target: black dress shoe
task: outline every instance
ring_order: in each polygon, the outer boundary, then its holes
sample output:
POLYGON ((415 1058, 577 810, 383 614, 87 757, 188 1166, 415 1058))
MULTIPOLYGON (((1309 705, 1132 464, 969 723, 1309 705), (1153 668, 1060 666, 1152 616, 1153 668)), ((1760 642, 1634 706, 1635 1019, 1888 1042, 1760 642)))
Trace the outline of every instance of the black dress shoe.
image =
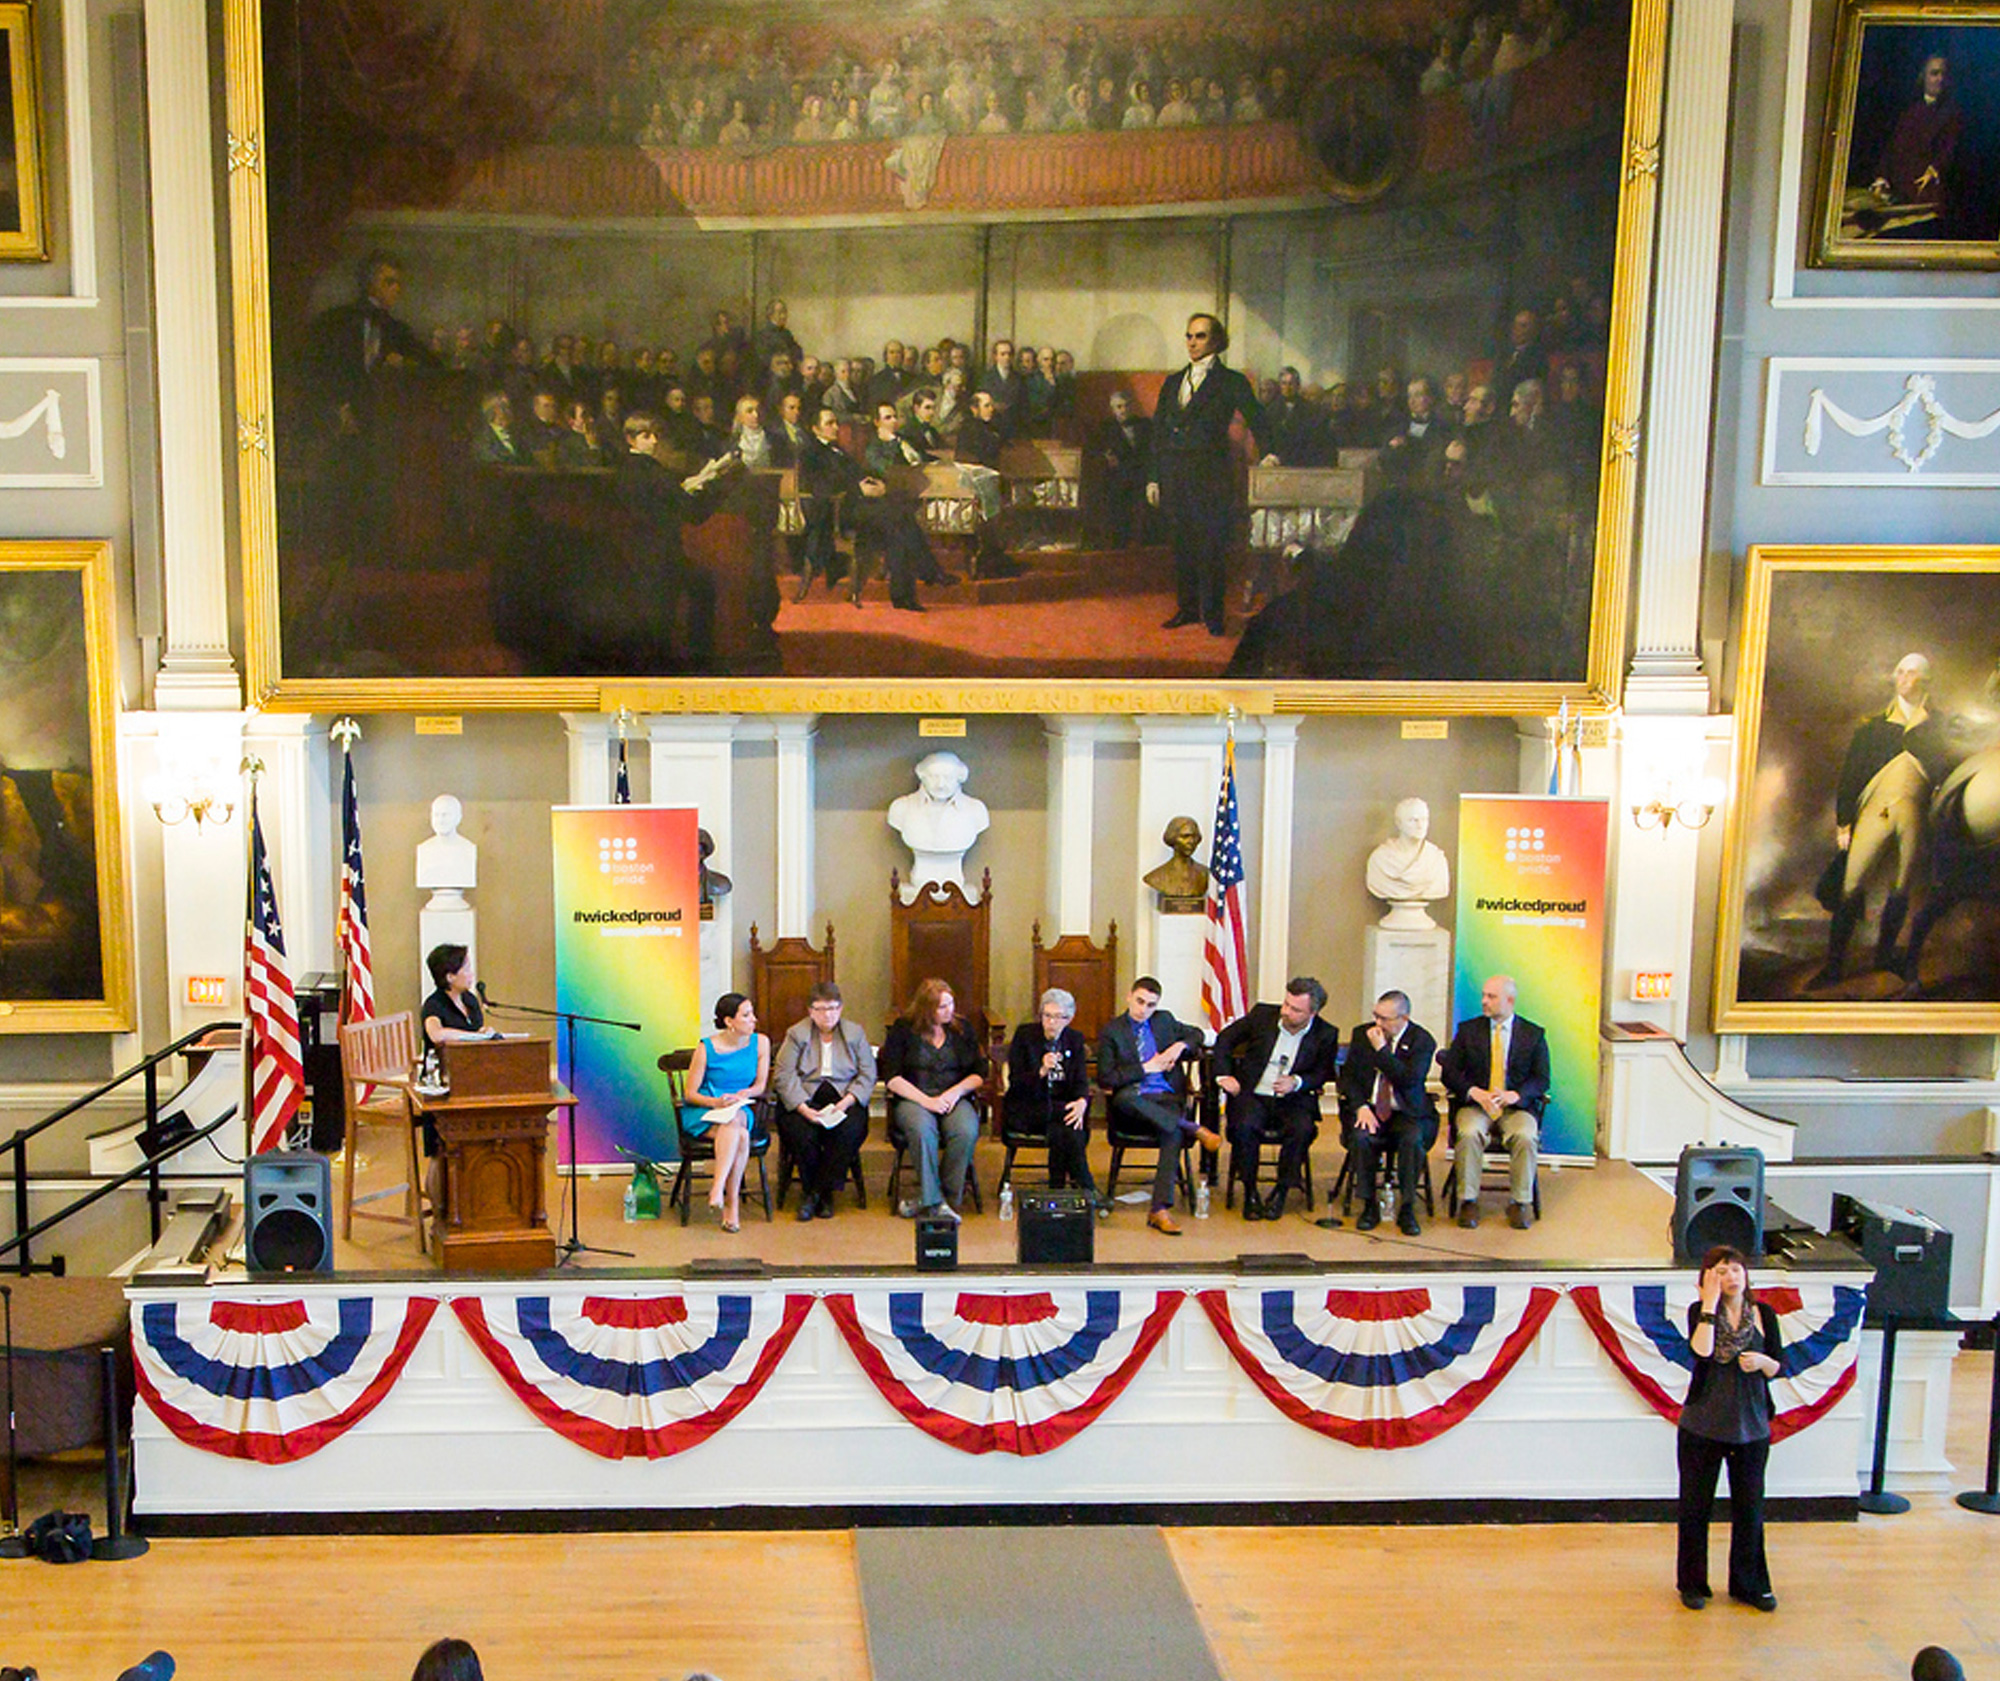
POLYGON ((1397 1216, 1397 1225, 1400 1232, 1407 1236, 1414 1237, 1421 1235, 1421 1227, 1413 1208, 1407 1206, 1400 1209, 1397 1216))
POLYGON ((1264 1207, 1264 1218, 1268 1221, 1280 1221, 1284 1216, 1289 1187, 1280 1187, 1272 1192, 1264 1207))
POLYGON ((1378 1205, 1371 1199, 1366 1203, 1355 1224, 1355 1229, 1363 1233, 1376 1229, 1380 1224, 1381 1217, 1378 1205))
POLYGON ((1697 1611, 1704 1610, 1711 1596, 1709 1593, 1690 1590, 1681 1590, 1680 1595, 1681 1602, 1688 1609, 1697 1611))
POLYGON ((1180 628, 1200 622, 1198 614, 1183 612, 1176 612, 1169 620, 1165 621, 1162 628, 1170 630, 1180 628))
POLYGON ((834 1214, 833 1199, 831 1195, 824 1195, 816 1199, 815 1206, 815 1217, 824 1220, 833 1218, 834 1214))
POLYGON ((1263 1221, 1266 1217, 1265 1205, 1261 1196, 1253 1189, 1246 1189, 1243 1211, 1245 1221, 1263 1221))
POLYGON ((796 1213, 796 1220, 802 1223, 808 1222, 815 1218, 817 1212, 815 1198, 803 1194, 796 1213))
POLYGON ((892 602, 892 607, 898 610, 917 613, 922 613, 928 610, 921 602, 912 600, 910 601, 892 602))
POLYGON ((1732 1591, 1730 1598, 1763 1612, 1775 1612, 1778 1603, 1774 1594, 1768 1592, 1752 1595, 1739 1594, 1732 1591))

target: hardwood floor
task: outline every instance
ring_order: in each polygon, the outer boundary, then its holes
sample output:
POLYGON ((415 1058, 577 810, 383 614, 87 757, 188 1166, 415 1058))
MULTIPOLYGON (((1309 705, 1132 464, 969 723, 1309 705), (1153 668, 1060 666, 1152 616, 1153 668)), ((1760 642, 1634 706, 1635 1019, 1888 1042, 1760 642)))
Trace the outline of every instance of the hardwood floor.
MULTIPOLYGON (((1781 1524, 1770 1535, 1780 1612, 1771 1617, 1721 1602, 1694 1616, 1671 1593, 1672 1531, 1665 1525, 1169 1530, 1168 1543, 1228 1681, 1449 1676, 1469 1667, 1485 1678, 1710 1681, 1900 1681, 1916 1648, 1934 1642, 1954 1649, 1974 1679, 2000 1674, 2000 1521, 1961 1510, 1945 1495, 1918 1495, 1910 1515, 1844 1524, 1781 1524)), ((163 1540, 137 1562, 58 1569, 30 1561, 0 1566, 0 1663, 35 1663, 46 1681, 105 1681, 156 1645, 172 1651, 188 1681, 277 1676, 324 1681, 401 1681, 429 1640, 453 1632, 474 1642, 493 1681, 641 1681, 709 1669, 727 1681, 864 1681, 869 1672, 851 1534, 829 1533, 163 1540)), ((1968 1355, 1956 1368, 1950 1452, 1967 1487, 1981 1476, 1991 1355, 1968 1355)), ((974 1652, 957 1675, 986 1681, 974 1652)))

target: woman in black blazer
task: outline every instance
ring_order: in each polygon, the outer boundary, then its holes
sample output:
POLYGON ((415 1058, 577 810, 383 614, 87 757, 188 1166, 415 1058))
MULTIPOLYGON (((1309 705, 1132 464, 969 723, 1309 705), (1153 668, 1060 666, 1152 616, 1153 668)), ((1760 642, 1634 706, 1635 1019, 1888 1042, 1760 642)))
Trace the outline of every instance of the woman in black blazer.
POLYGON ((1087 1159, 1089 1085, 1086 1042, 1072 1024, 1077 1009, 1073 994, 1052 987, 1041 995, 1037 1019, 1017 1027, 1008 1052, 1008 1080, 1004 1103, 1008 1124, 1017 1131, 1042 1131, 1047 1139, 1050 1187, 1060 1189, 1073 1182, 1086 1193, 1100 1219, 1109 1216, 1109 1204, 1100 1196, 1087 1159))

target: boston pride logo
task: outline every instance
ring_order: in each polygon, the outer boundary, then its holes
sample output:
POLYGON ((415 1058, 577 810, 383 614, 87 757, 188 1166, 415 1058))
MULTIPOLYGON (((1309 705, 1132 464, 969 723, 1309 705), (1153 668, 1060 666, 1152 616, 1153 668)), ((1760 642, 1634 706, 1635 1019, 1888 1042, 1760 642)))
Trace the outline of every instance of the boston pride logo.
POLYGON ((598 841, 599 870, 601 874, 611 877, 616 882, 630 882, 644 879, 654 873, 654 863, 641 859, 639 842, 636 836, 600 837, 598 841))
POLYGON ((1507 827, 1504 836, 1504 859, 1507 864, 1530 867, 1536 873, 1544 873, 1546 868, 1562 861, 1561 852, 1548 850, 1545 828, 1538 826, 1518 825, 1507 827))

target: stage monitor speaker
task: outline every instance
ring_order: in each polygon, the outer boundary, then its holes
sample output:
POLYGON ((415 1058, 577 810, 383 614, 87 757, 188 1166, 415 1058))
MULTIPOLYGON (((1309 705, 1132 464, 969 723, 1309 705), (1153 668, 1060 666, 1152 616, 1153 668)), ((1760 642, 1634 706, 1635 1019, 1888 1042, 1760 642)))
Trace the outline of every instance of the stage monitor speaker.
POLYGON ((254 1154, 245 1162, 245 1263, 254 1272, 331 1272, 333 1259, 333 1237, 331 1220, 332 1176, 328 1157, 304 1151, 254 1154))
POLYGON ((1832 1199, 1831 1230, 1853 1244, 1876 1270, 1869 1290, 1865 1323, 1877 1327, 1887 1318, 1943 1316, 1949 1310, 1953 1233, 1923 1214, 1907 1208, 1877 1203, 1837 1192, 1832 1199))
POLYGON ((1764 1157, 1754 1148, 1688 1148, 1683 1151, 1677 1168, 1675 1201, 1671 1223, 1674 1258, 1679 1263, 1695 1263, 1710 1247, 1720 1244, 1733 1246, 1753 1261, 1763 1256, 1764 1157))
POLYGON ((1091 1264, 1094 1260, 1094 1220, 1088 1197, 1081 1190, 1031 1190, 1019 1196, 1018 1260, 1021 1265, 1050 1264, 1091 1264))
POLYGON ((918 1270, 933 1271, 955 1270, 958 1266, 959 1228, 957 1221, 943 1215, 919 1216, 915 1223, 915 1265, 918 1270))

